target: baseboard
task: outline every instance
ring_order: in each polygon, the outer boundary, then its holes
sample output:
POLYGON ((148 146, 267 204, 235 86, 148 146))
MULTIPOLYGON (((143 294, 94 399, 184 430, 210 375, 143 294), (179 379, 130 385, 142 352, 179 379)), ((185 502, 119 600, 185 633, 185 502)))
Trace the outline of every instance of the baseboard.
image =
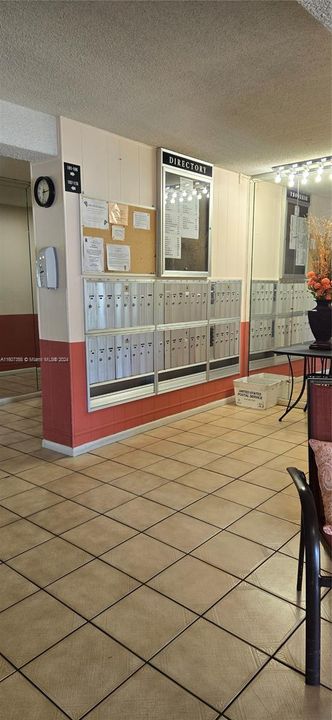
POLYGON ((96 449, 105 445, 116 443, 125 439, 167 424, 174 420, 179 420, 187 418, 199 412, 207 412, 215 407, 219 407, 223 405, 234 403, 234 395, 223 399, 211 402, 211 403, 188 410, 181 413, 177 413, 152 422, 140 425, 125 431, 114 434, 74 447, 64 445, 44 439, 42 441, 42 447, 66 455, 74 457, 86 453, 91 452, 96 449))

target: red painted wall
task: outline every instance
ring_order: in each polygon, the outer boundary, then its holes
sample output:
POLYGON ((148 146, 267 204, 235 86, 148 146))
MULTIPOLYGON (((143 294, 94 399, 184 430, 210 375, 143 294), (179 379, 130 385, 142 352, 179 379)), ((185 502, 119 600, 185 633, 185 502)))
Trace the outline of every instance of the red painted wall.
POLYGON ((29 367, 33 367, 36 363, 28 359, 39 357, 38 316, 33 314, 20 314, 18 315, 0 315, 0 371, 6 371, 29 367), (13 361, 9 358, 22 358, 22 360, 13 361), (23 359, 28 358, 27 362, 23 359))

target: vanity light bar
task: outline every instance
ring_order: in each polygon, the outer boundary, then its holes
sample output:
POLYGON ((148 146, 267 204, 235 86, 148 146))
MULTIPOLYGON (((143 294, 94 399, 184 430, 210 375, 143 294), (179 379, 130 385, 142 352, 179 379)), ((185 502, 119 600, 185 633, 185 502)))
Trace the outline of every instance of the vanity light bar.
POLYGON ((278 166, 273 166, 272 170, 276 172, 275 179, 275 183, 280 183, 283 177, 288 177, 288 186, 293 187, 295 183, 295 176, 301 176, 301 183, 306 184, 310 173, 316 172, 315 182, 321 182, 323 171, 329 167, 331 171, 329 177, 332 181, 332 156, 325 156, 327 157, 316 158, 278 166))

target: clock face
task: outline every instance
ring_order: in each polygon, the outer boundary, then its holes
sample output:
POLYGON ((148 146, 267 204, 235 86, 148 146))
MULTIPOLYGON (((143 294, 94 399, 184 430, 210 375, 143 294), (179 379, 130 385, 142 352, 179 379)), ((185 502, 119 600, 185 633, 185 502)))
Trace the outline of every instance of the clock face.
POLYGON ((53 204, 55 197, 55 187, 53 181, 48 177, 39 177, 36 181, 34 187, 34 193, 35 199, 38 205, 42 207, 49 207, 53 204))

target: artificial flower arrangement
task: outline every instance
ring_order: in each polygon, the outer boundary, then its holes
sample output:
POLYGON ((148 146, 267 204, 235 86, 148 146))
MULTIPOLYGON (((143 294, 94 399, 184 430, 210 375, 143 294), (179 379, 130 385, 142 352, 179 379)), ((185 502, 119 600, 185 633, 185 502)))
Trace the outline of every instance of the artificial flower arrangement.
POLYGON ((331 302, 332 298, 332 219, 326 218, 318 218, 309 214, 307 221, 308 225, 308 233, 310 242, 309 259, 309 265, 312 269, 307 274, 307 285, 309 290, 317 302, 324 301, 331 302))

